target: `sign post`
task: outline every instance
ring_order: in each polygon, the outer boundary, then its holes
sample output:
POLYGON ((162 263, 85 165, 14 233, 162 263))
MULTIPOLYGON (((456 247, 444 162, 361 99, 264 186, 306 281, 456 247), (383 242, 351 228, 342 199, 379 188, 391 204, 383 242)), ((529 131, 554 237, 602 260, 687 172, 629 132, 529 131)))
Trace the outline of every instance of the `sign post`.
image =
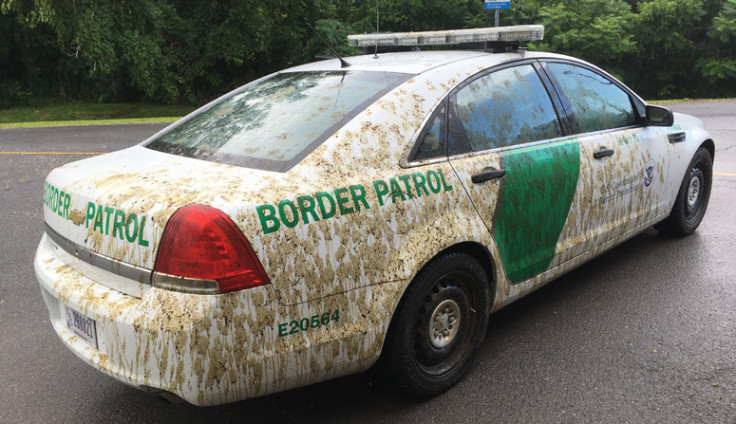
POLYGON ((495 10, 495 26, 498 27, 499 25, 499 19, 500 9, 510 9, 510 1, 497 1, 485 0, 485 10, 495 10))

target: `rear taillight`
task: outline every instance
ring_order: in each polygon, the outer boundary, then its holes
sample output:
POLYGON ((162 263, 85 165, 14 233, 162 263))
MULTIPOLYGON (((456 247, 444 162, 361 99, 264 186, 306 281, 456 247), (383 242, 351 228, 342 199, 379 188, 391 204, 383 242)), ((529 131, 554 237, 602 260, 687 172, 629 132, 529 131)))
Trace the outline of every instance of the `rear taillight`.
POLYGON ((225 293, 269 284, 270 282, 261 264, 247 239, 234 223, 222 212, 211 207, 193 204, 181 208, 174 213, 167 224, 162 237, 154 269, 153 284, 161 288, 192 293, 207 294, 225 293))

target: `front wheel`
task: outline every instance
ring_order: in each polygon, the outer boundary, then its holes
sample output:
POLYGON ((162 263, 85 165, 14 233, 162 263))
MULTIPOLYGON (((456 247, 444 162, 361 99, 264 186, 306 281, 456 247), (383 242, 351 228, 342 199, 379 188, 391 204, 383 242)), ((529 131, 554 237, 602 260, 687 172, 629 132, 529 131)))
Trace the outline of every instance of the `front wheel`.
POLYGON ((392 380, 408 391, 419 395, 430 396, 446 391, 462 379, 469 369, 476 350, 483 340, 487 328, 490 305, 490 292, 488 279, 482 266, 474 257, 460 253, 453 253, 436 258, 421 271, 406 292, 392 323, 386 343, 387 363, 392 380))
POLYGON ((665 220, 655 226, 658 230, 676 235, 687 235, 693 233, 701 223, 707 208, 711 191, 712 175, 712 158, 706 149, 701 147, 694 156, 683 180, 671 213, 665 220))

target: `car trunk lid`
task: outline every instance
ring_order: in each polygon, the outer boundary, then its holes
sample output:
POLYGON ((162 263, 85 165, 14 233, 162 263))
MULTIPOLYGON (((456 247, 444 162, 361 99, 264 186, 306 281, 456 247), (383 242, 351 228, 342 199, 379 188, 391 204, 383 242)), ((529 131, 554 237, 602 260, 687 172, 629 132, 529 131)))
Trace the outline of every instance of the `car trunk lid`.
MULTIPOLYGON (((283 178, 273 173, 174 156, 137 146, 132 148, 106 155, 89 158, 60 167, 50 173, 45 183, 43 198, 46 232, 55 243, 69 254, 66 258, 69 265, 89 276, 89 264, 146 285, 150 283, 162 235, 169 219, 180 207, 195 203, 208 205, 221 210, 234 219, 245 208, 252 193, 257 199, 260 185, 283 178)), ((112 284, 107 282, 96 275, 95 280, 108 286, 112 284)), ((250 221, 241 215, 240 221, 250 221)))

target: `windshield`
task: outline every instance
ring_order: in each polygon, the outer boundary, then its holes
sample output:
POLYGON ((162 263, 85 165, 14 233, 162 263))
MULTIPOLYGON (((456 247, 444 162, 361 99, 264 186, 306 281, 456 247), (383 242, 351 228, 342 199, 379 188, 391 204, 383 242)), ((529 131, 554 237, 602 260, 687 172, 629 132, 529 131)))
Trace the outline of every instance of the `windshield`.
POLYGON ((306 156, 354 116, 387 92, 408 79, 412 75, 380 72, 322 71, 282 73, 243 88, 214 104, 207 109, 148 143, 147 148, 172 154, 272 171, 287 171, 306 156))

